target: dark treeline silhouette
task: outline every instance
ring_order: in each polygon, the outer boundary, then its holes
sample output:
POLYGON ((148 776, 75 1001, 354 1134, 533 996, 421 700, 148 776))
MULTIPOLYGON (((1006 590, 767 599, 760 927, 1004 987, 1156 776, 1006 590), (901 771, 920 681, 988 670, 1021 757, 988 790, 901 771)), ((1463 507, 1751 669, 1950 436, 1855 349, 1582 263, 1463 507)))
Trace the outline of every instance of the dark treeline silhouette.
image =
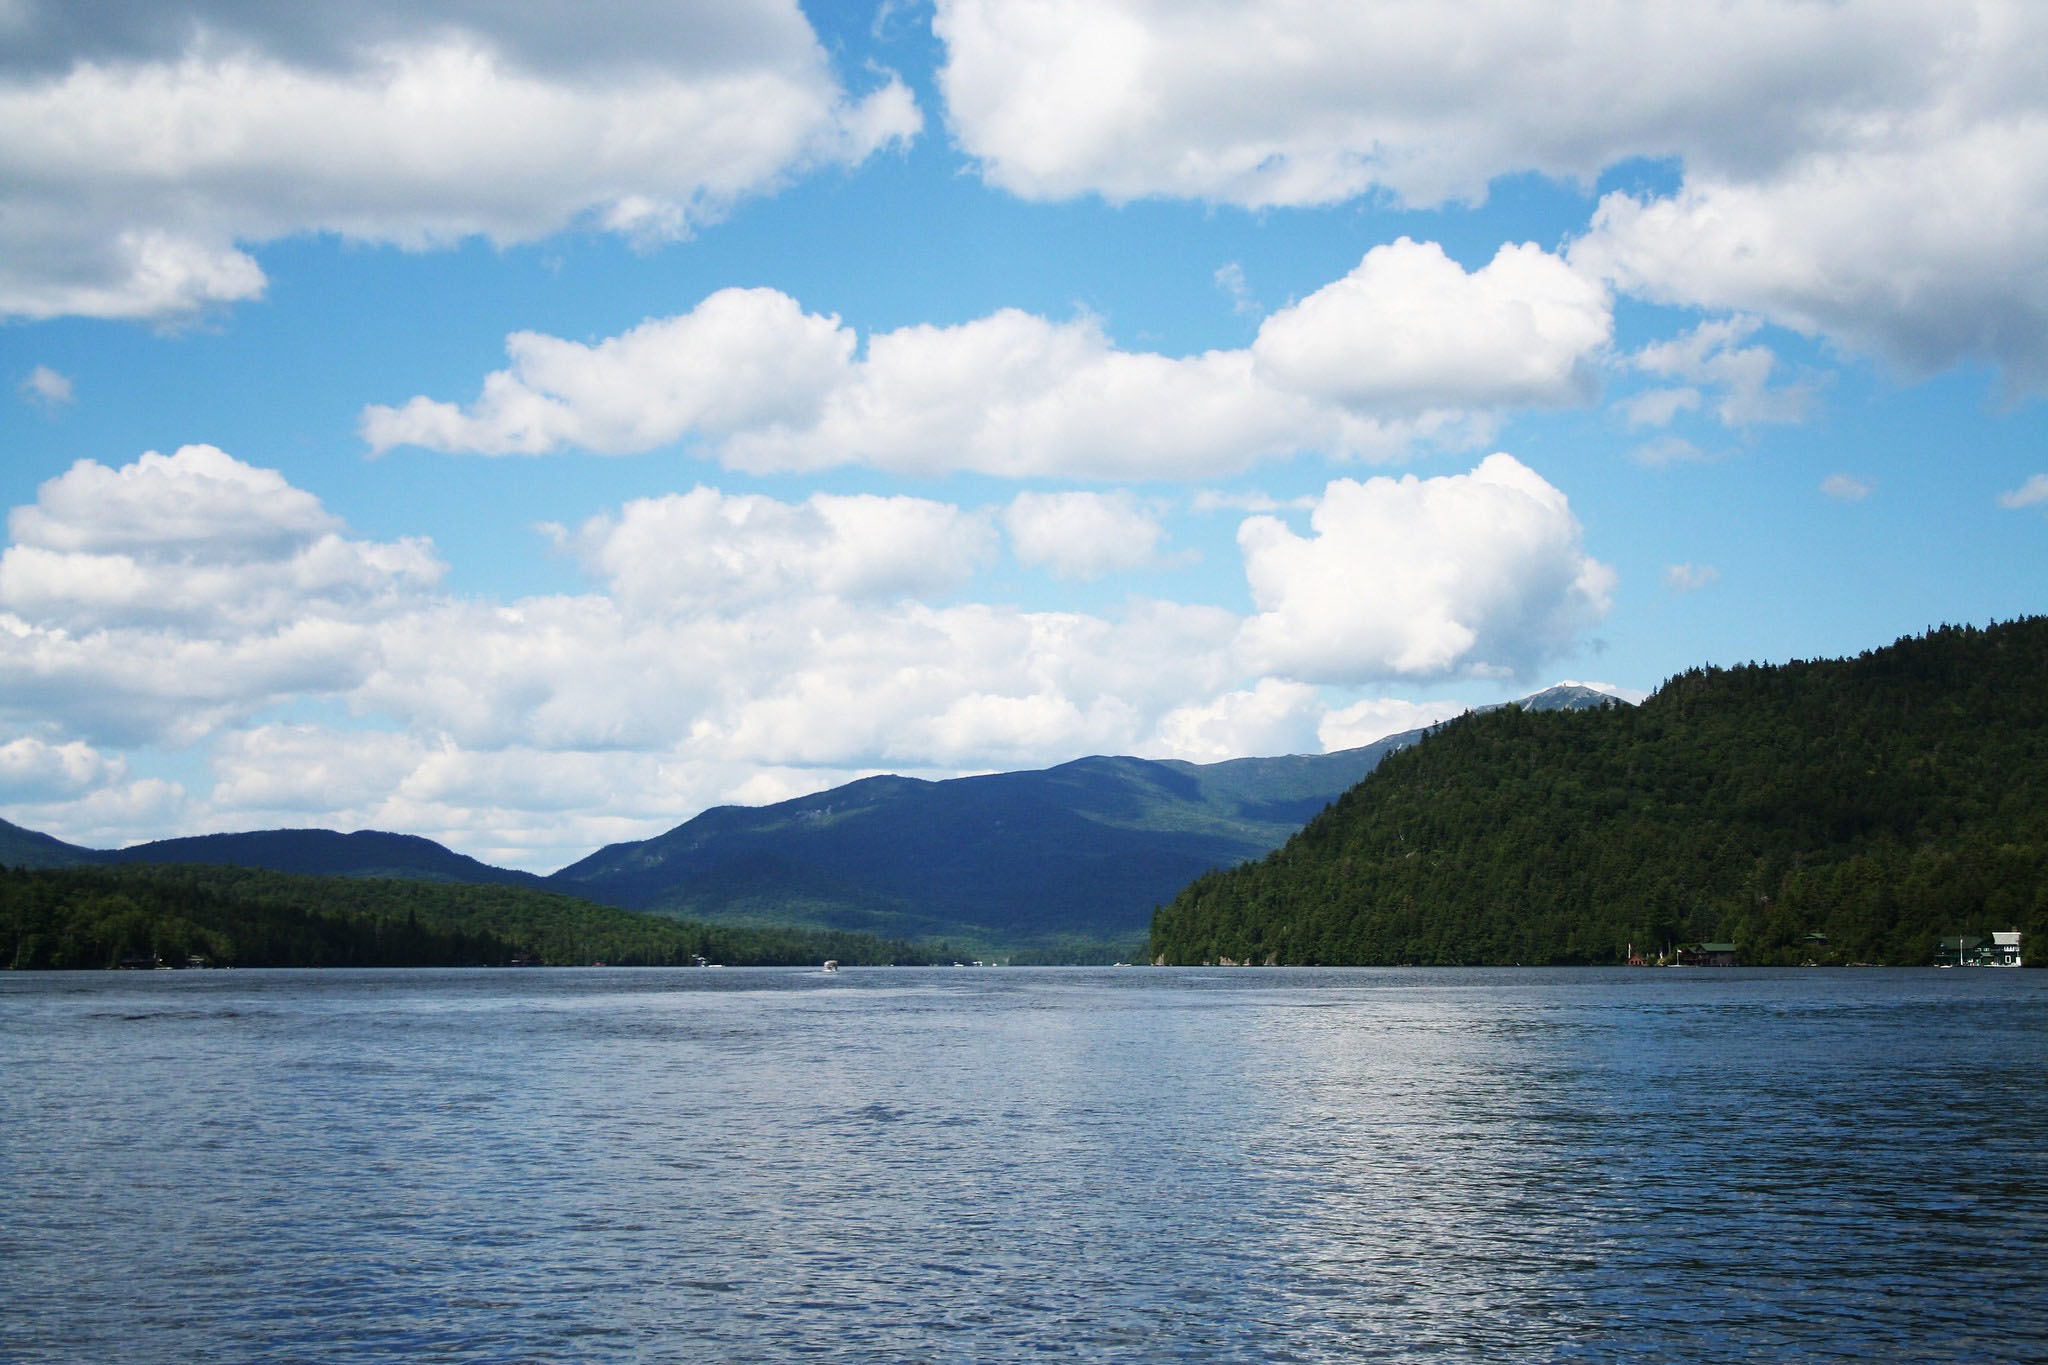
POLYGON ((542 965, 690 965, 699 958, 732 965, 789 965, 834 958, 848 964, 929 962, 934 952, 859 934, 709 925, 647 915, 523 888, 371 878, 310 877, 246 868, 153 865, 122 868, 0 869, 0 965, 20 969, 98 969, 157 962, 176 967, 195 957, 217 967, 368 967, 481 965, 526 960, 542 965))

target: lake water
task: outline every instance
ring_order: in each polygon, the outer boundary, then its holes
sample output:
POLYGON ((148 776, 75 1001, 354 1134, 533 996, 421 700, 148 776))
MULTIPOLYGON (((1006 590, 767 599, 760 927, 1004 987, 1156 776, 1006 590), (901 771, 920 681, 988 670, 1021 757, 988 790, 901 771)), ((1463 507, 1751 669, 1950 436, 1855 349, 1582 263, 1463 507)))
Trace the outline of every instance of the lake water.
POLYGON ((541 1361, 1170 1359, 1191 1361, 2048 1360, 2048 971, 1169 970, 1127 969, 622 970, 0 974, 1 1357, 11 1361, 541 1361))

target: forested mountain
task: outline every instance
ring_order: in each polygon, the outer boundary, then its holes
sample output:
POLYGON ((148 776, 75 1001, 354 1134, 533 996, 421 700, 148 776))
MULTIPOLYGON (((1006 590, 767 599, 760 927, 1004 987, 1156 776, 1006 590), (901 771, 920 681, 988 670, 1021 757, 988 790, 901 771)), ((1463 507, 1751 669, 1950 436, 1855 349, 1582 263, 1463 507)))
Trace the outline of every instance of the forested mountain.
MULTIPOLYGON (((547 879, 549 886, 606 902, 725 921, 812 923, 915 938, 936 935, 998 951, 1100 960, 1105 951, 1135 949, 1155 907, 1203 871, 1264 855, 1391 753, 1427 733, 1417 729, 1338 753, 1233 760, 1206 765, 1125 757, 1089 757, 1052 768, 937 781, 881 776, 763 808, 717 807, 654 839, 610 846, 547 879)), ((1611 705, 1615 699, 1590 689, 1561 685, 1527 700, 1536 709, 1611 705)))
MULTIPOLYGON (((1053 768, 940 781, 881 776, 764 808, 715 808, 654 839, 610 846, 547 878, 487 865, 420 837, 374 831, 272 830, 167 839, 111 851, 81 848, 0 821, 0 866, 39 868, 192 864, 252 868, 302 875, 543 888, 611 905, 733 924, 859 931, 1039 960, 1103 960, 1138 948, 1153 908, 1202 872, 1266 854, 1389 754, 1428 733, 1417 729, 1338 753, 1240 759, 1210 764, 1094 756, 1053 768)), ((1521 703, 1533 711, 1606 706, 1614 699, 1588 688, 1561 684, 1521 703)))
POLYGON ((549 878, 552 887, 616 904, 716 919, 804 921, 909 936, 964 934, 981 943, 1056 942, 1063 936, 1135 946, 1155 905, 1206 869, 1257 856, 1275 846, 1366 770, 1368 759, 1319 755, 1311 777, 1301 764, 1246 765, 1227 772, 1130 758, 1088 758, 1040 772, 1007 773, 939 782, 881 776, 764 808, 716 808, 653 840, 609 847, 549 878))
POLYGON ((55 868, 139 864, 195 864, 255 868, 314 876, 364 877, 539 887, 543 879, 533 874, 499 868, 455 852, 424 837, 367 830, 345 833, 322 829, 284 829, 191 836, 154 841, 116 850, 87 849, 0 820, 0 867, 55 868))
POLYGON ((423 837, 368 830, 344 833, 321 829, 285 829, 186 837, 151 842, 99 855, 103 862, 131 864, 204 864, 257 868, 304 875, 385 878, 476 884, 518 885, 539 888, 543 880, 533 874, 490 866, 423 837))
POLYGON ((51 836, 0 820, 0 867, 47 868, 86 866, 104 861, 107 855, 100 852, 63 842, 51 836))
POLYGON ((1201 877, 1155 916, 1150 951, 1164 962, 1401 963, 1616 963, 1632 944, 1652 952, 1689 941, 1733 941, 1745 963, 1928 962, 1938 936, 2021 928, 2037 961, 2048 929, 2048 618, 1982 628, 1942 628, 1848 660, 1693 670, 1673 679, 1639 707, 1540 714, 1517 708, 1465 715, 1387 761, 1280 849, 1258 863, 1201 877))
POLYGON ((21 969, 102 968, 160 962, 177 966, 196 956, 215 966, 279 967, 491 965, 522 959, 541 965, 689 965, 698 958, 731 965, 815 964, 831 957, 846 963, 919 963, 931 960, 927 951, 862 935, 717 926, 656 917, 518 887, 364 878, 306 877, 248 868, 155 865, 64 869, 0 868, 0 966, 21 969))

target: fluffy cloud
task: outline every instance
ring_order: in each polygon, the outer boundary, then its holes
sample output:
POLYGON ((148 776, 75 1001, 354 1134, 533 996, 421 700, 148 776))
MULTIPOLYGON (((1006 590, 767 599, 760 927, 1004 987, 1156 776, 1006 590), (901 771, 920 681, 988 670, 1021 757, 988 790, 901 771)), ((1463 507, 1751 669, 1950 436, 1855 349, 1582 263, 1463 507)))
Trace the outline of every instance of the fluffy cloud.
POLYGON ((836 318, 805 314, 792 298, 770 289, 725 289, 711 295, 689 314, 648 322, 593 347, 529 332, 514 333, 506 343, 513 367, 490 375, 471 410, 416 397, 400 409, 371 406, 363 415, 362 432, 376 452, 402 444, 496 455, 543 453, 568 443, 603 453, 635 452, 672 442, 690 433, 723 438, 741 432, 816 424, 827 395, 846 382, 856 339, 836 318))
POLYGON ((10 821, 86 847, 109 848, 166 836, 166 832, 199 832, 206 816, 204 803, 195 801, 181 784, 158 778, 143 778, 101 785, 70 799, 58 793, 33 794, 6 809, 10 821))
POLYGON ((1200 762, 1213 762, 1249 754, 1266 755, 1321 751, 1316 727, 1325 710, 1317 689, 1303 684, 1268 678, 1249 689, 1234 691, 1207 701, 1177 708, 1161 719, 1155 742, 1145 750, 1148 755, 1200 762))
POLYGON ((1847 503, 1859 503, 1868 499, 1874 490, 1870 483, 1845 473, 1838 472, 1827 477, 1820 486, 1820 491, 1831 500, 1847 503))
POLYGON ((210 447, 191 447, 112 469, 83 461, 9 518, 16 540, 0 559, 0 721, 25 737, 0 745, 0 794, 12 818, 91 844, 199 830, 303 823, 412 830, 515 866, 555 867, 606 841, 649 835, 718 800, 775 800, 884 769, 930 775, 1043 765, 1088 752, 1150 752, 1206 759, 1308 748, 1355 733, 1364 711, 1331 712, 1310 674, 1472 674, 1552 650, 1594 613, 1604 570, 1581 556, 1563 496, 1504 455, 1457 479, 1331 485, 1316 506, 1317 536, 1292 564, 1261 516, 1245 522, 1246 564, 1265 616, 1138 598, 1105 615, 954 601, 996 552, 999 516, 1050 565, 1104 565, 1109 552, 1090 532, 1064 540, 1041 523, 1098 521, 1103 537, 1140 541, 1156 523, 1128 494, 1033 495, 997 513, 913 498, 823 495, 793 502, 708 489, 634 502, 555 535, 593 578, 590 591, 491 603, 442 593, 425 547, 358 541, 306 491, 210 447), (1308 576, 1346 584, 1412 551, 1431 584, 1381 594, 1378 641, 1350 631, 1357 614, 1318 606, 1308 576), (212 768, 210 791, 125 774, 122 754, 196 746, 212 768), (1474 638, 1463 651, 1422 657, 1415 636, 1467 623, 1474 638), (1337 640, 1339 660, 1309 659, 1291 624, 1337 640))
POLYGON ((707 441, 727 465, 753 471, 808 470, 855 462, 904 473, 930 474, 962 469, 1009 476, 1148 478, 1239 470, 1257 458, 1314 446, 1368 455, 1398 448, 1414 435, 1450 425, 1445 417, 1382 424, 1261 382, 1246 352, 1214 352, 1182 359, 1117 350, 1093 319, 1058 324, 1010 309, 957 327, 916 326, 871 337, 864 357, 854 359, 854 338, 833 319, 804 315, 786 295, 760 290, 714 294, 689 315, 653 323, 594 347, 521 334, 511 340, 512 368, 492 374, 469 409, 418 397, 398 408, 371 406, 361 427, 374 452, 402 444, 491 454, 534 453, 572 446, 603 452, 639 451, 688 437, 707 441))
POLYGON ((946 504, 908 497, 815 494, 797 506, 760 496, 736 496, 701 487, 689 493, 628 502, 618 518, 593 517, 570 540, 585 564, 605 581, 614 600, 638 612, 731 615, 796 596, 883 600, 940 594, 957 587, 993 557, 995 536, 987 518, 946 504))
POLYGON ((854 163, 917 132, 922 119, 905 87, 892 77, 858 99, 836 84, 822 49, 792 0, 742 0, 712 8, 636 5, 592 25, 534 6, 343 4, 339 0, 266 7, 197 0, 95 12, 88 23, 60 0, 20 0, 8 8, 9 54, 0 67, 0 315, 165 317, 260 294, 265 276, 241 245, 311 230, 419 249, 481 234, 499 243, 533 240, 578 222, 648 238, 677 238, 739 198, 767 191, 812 165, 854 163))
POLYGON ((955 133, 990 182, 1025 197, 1192 198, 1251 207, 1326 204, 1377 193, 1414 206, 1483 199, 1493 178, 1527 171, 1583 183, 1634 157, 1676 164, 1684 182, 1673 195, 1609 195, 1571 259, 1628 292, 1658 301, 1750 314, 1886 356, 1916 374, 1975 359, 1999 365, 2016 392, 2048 387, 2048 169, 2048 90, 2039 79, 2048 13, 2026 0, 1897 0, 1885 4, 1752 0, 1707 6, 1672 0, 1633 5, 1577 0, 1538 7, 1502 0, 1450 7, 1404 0, 1254 0, 1232 5, 1184 5, 1165 0, 939 0, 935 28, 947 46, 940 80, 955 133))
POLYGON ((1017 559, 1027 566, 1047 568, 1058 577, 1082 580, 1097 578, 1109 572, 1139 568, 1153 562, 1164 531, 1156 516, 1127 492, 1101 493, 1078 491, 1043 493, 1027 491, 1016 496, 1002 517, 1017 559))
POLYGON ((424 596, 444 569, 424 541, 370 542, 346 538, 337 519, 274 471, 249 466, 212 447, 188 445, 168 457, 152 452, 117 470, 86 459, 41 487, 37 503, 15 509, 7 521, 13 541, 0 559, 0 713, 34 724, 56 716, 89 739, 116 744, 162 739, 187 742, 273 699, 343 689, 363 679, 375 654, 375 625, 424 596))
POLYGON ((21 737, 0 745, 0 803, 12 804, 26 801, 68 799, 124 778, 127 765, 117 756, 107 756, 78 741, 53 745, 32 737, 21 737))
POLYGON ((1434 726, 1462 714, 1468 709, 1464 704, 1450 701, 1420 702, 1396 699, 1367 699, 1330 712, 1318 722, 1318 737, 1326 752, 1365 746, 1393 735, 1434 726))
POLYGON ((1581 530, 1562 493, 1512 457, 1495 453, 1467 476, 1333 481, 1311 516, 1312 535, 1299 536, 1277 517, 1252 517, 1238 533, 1259 614, 1246 622, 1240 643, 1249 666, 1258 671, 1322 684, 1408 678, 1525 676, 1541 661, 1567 650, 1578 632, 1604 616, 1616 580, 1612 570, 1584 554, 1581 530))
POLYGON ((913 326, 868 337, 864 353, 837 318, 804 313, 795 301, 771 289, 719 291, 685 315, 652 321, 593 346, 520 332, 507 341, 512 365, 490 375, 469 407, 418 396, 402 405, 367 407, 360 428, 374 452, 402 445, 491 454, 540 453, 571 446, 604 453, 638 452, 688 438, 706 443, 727 465, 752 471, 810 470, 854 462, 916 475, 968 470, 1004 476, 1140 479, 1202 477, 1238 471, 1261 458, 1312 449, 1340 457, 1381 458, 1424 438, 1461 446, 1486 435, 1494 408, 1579 402, 1587 396, 1586 365, 1606 347, 1611 323, 1605 291, 1534 246, 1504 247, 1487 267, 1469 274, 1433 245, 1403 241, 1371 251, 1353 274, 1266 321, 1253 348, 1176 357, 1118 349, 1093 318, 1061 323, 1008 309, 954 327, 913 326))
POLYGON ((1761 182, 1692 175, 1677 195, 1644 201, 1618 194, 1602 201, 1589 234, 1573 245, 1571 259, 1630 293, 1659 302, 1755 313, 1810 335, 1823 335, 1888 358, 1911 374, 1925 374, 1968 359, 2000 365, 2015 391, 2048 386, 2048 255, 2035 225, 2048 213, 2048 106, 1957 128, 1957 111, 1889 120, 1887 139, 1867 148, 1814 152, 1761 182))
MULTIPOLYGON (((1969 359, 2000 365, 2013 392, 2048 388, 2048 246, 2037 225, 2048 212, 2048 92, 2038 79, 2041 54, 2048 49, 2048 12, 2016 0, 1980 0, 1973 4, 1889 7, 1892 16, 1939 24, 1925 46, 1892 48, 1898 81, 1857 117, 1819 123, 1765 166, 1690 164, 1678 193, 1646 199, 1615 193, 1601 202, 1589 234, 1572 248, 1572 259, 1635 294, 1657 301, 1757 313, 1783 325, 1885 356, 1911 374, 1925 374, 1969 359)), ((1844 26, 1879 18, 1870 7, 1850 7, 1839 15, 1844 26)))
POLYGON ((169 457, 153 452, 118 470, 85 459, 41 487, 37 503, 13 510, 7 521, 13 543, 0 557, 0 609, 76 633, 110 625, 177 625, 183 631, 227 635, 264 627, 296 627, 318 618, 346 620, 377 614, 387 601, 431 585, 444 570, 424 541, 381 543, 349 540, 312 495, 288 485, 276 471, 251 467, 210 446, 185 446, 169 457))
POLYGON ((350 704, 465 749, 664 753, 727 766, 966 771, 1028 764, 1047 756, 1132 747, 1166 709, 1229 684, 1234 615, 1219 610, 1140 603, 1111 618, 976 604, 939 608, 912 602, 860 603, 797 595, 728 616, 636 617, 600 597, 528 599, 506 609, 457 604, 392 620, 380 635, 377 670, 349 693, 350 704))
POLYGON ((1720 391, 1714 413, 1724 425, 1740 427, 1773 422, 1794 422, 1803 419, 1813 394, 1801 384, 1771 386, 1778 357, 1762 344, 1741 345, 1761 326, 1760 318, 1739 317, 1703 322, 1686 334, 1644 347, 1629 358, 1637 369, 1663 378, 1686 381, 1683 388, 1657 390, 1638 396, 1626 407, 1631 425, 1665 425, 1680 411, 1699 407, 1702 387, 1720 391))
POLYGON ((1261 371, 1283 386, 1361 409, 1561 405, 1584 402, 1593 388, 1587 364, 1610 340, 1611 320, 1606 290, 1532 244, 1503 246, 1488 265, 1469 275, 1438 246, 1405 238, 1371 249, 1354 272, 1265 320, 1252 350, 1261 371))
POLYGON ((7 520, 13 542, 56 552, 104 553, 129 552, 154 556, 203 556, 234 562, 270 556, 333 530, 338 524, 310 493, 291 487, 277 471, 250 467, 212 446, 188 446, 167 457, 152 451, 118 471, 85 459, 40 488, 37 503, 13 510, 7 520))
POLYGON ((1751 0, 1707 8, 1678 1, 1622 6, 1590 0, 1535 7, 1504 0, 1450 7, 1409 0, 1257 0, 1233 5, 1186 5, 1167 0, 939 0, 935 28, 947 47, 940 78, 953 128, 991 182, 1029 198, 1185 196, 1254 207, 1331 203, 1383 188, 1414 206, 1482 198, 1493 177, 1526 170, 1583 180, 1629 156, 1672 157, 1714 167, 1766 167, 1854 118, 1941 78, 1941 41, 1969 27, 1946 6, 1923 3, 1838 7, 1751 0))

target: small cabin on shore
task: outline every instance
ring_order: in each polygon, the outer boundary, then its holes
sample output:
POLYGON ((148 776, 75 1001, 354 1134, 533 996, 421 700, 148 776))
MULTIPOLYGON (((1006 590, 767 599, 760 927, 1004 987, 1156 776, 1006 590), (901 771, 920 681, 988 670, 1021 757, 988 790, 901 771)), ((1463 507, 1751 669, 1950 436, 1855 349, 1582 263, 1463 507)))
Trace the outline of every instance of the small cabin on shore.
POLYGON ((1677 961, 1679 966, 1735 967, 1740 965, 1737 948, 1733 942, 1715 942, 1681 947, 1677 951, 1677 961))

